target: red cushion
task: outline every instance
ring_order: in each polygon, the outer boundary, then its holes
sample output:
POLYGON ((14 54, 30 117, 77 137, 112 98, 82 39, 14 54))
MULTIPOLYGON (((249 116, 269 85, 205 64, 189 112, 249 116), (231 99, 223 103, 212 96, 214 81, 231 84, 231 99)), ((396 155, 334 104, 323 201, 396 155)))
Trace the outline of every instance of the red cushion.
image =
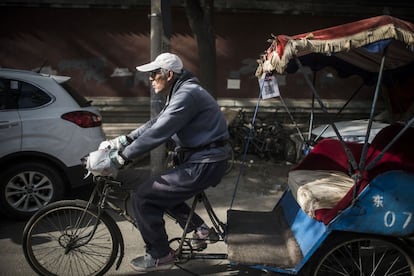
MULTIPOLYGON (((349 166, 348 157, 344 149, 339 140, 335 139, 324 139, 317 143, 316 145, 308 155, 295 167, 291 170, 332 170, 341 171, 347 173, 349 172, 349 166)), ((359 157, 361 153, 362 149, 362 145, 357 143, 346 143, 355 158, 359 163, 359 157)))

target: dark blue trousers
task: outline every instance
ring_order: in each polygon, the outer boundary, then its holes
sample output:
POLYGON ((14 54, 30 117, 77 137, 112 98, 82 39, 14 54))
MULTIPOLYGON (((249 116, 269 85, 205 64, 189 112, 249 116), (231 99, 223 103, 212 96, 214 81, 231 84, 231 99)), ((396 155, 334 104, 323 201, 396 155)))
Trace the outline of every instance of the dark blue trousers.
MULTIPOLYGON (((133 206, 138 228, 146 245, 146 251, 154 258, 160 258, 166 256, 170 251, 168 240, 168 236, 165 229, 164 214, 166 213, 176 219, 180 226, 184 227, 190 211, 190 207, 184 202, 212 185, 216 186, 221 180, 226 170, 227 160, 213 163, 185 163, 168 170, 154 177, 138 186, 132 196, 133 202, 133 206)), ((202 218, 198 215, 194 213, 188 230, 192 231, 203 224, 202 218)))

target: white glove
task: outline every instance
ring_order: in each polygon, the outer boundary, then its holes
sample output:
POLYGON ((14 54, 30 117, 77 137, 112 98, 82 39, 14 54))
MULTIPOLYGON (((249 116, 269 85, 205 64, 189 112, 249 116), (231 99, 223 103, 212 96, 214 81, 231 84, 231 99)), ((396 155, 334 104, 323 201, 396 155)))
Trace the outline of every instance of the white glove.
POLYGON ((120 153, 120 151, 112 150, 111 152, 110 150, 109 157, 110 159, 113 164, 117 169, 121 169, 125 164, 126 166, 127 161, 125 157, 123 157, 120 153))
POLYGON ((92 152, 86 157, 85 168, 91 173, 95 176, 111 176, 116 178, 118 171, 125 163, 125 159, 119 155, 118 150, 110 149, 99 149, 99 150, 92 152))
POLYGON ((124 134, 113 139, 104 141, 100 143, 98 149, 109 149, 120 150, 122 151, 125 147, 129 145, 130 143, 129 139, 124 134))

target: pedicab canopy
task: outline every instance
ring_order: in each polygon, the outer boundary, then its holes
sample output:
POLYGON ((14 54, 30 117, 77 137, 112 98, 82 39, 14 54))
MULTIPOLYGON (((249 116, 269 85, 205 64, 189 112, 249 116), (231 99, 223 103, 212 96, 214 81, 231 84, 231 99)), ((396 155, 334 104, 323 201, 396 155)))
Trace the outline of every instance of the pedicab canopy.
MULTIPOLYGON (((264 73, 277 73, 281 74, 293 72, 302 66, 309 66, 312 70, 316 71, 326 66, 332 66, 341 75, 359 74, 363 77, 375 77, 378 81, 376 87, 375 95, 379 95, 380 74, 388 75, 392 78, 405 76, 405 80, 412 80, 414 75, 414 24, 389 16, 379 16, 346 24, 293 36, 283 35, 274 36, 269 47, 259 61, 259 65, 256 71, 256 75, 260 80, 264 73)), ((309 170, 331 170, 341 172, 349 176, 350 170, 354 176, 350 179, 350 183, 353 188, 345 187, 339 201, 333 200, 331 205, 317 208, 311 212, 315 218, 327 224, 336 216, 339 211, 344 209, 352 203, 353 198, 365 188, 371 180, 382 172, 395 169, 414 172, 414 156, 413 149, 410 145, 414 136, 414 128, 408 126, 414 125, 414 118, 411 113, 409 121, 405 127, 401 125, 391 125, 383 129, 374 139, 369 146, 366 139, 364 146, 355 143, 345 145, 344 141, 332 140, 326 140, 319 143, 314 148, 292 171, 304 170, 304 176, 308 178, 309 170), (398 143, 394 140, 400 135, 398 143)), ((308 206, 315 207, 320 199, 328 198, 327 192, 331 191, 335 196, 339 188, 328 181, 327 185, 321 186, 320 195, 312 187, 312 196, 304 195, 304 202, 298 201, 305 211, 308 206)), ((370 118, 373 118, 376 98, 374 97, 370 118)), ((412 86, 404 92, 413 95, 412 86)), ((331 123, 339 138, 339 133, 335 125, 331 123)), ((397 96, 401 102, 405 98, 397 96)), ((298 187, 296 198, 300 196, 298 187)), ((314 95, 319 98, 314 88, 314 95)))
POLYGON ((259 79, 264 72, 276 72, 280 74, 289 72, 289 63, 296 57, 300 58, 303 64, 316 70, 320 67, 328 64, 342 71, 365 73, 379 73, 382 55, 386 54, 384 70, 392 70, 406 66, 414 61, 414 24, 391 16, 378 16, 333 27, 292 36, 284 35, 277 35, 270 40, 271 44, 259 61, 259 65, 256 71, 256 75, 259 79), (314 59, 317 54, 317 63, 314 59))

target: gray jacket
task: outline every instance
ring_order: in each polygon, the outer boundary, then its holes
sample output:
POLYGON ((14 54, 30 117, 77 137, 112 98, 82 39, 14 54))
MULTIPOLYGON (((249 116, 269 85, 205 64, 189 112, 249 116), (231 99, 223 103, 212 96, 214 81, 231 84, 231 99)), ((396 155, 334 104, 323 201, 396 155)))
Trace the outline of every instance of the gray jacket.
POLYGON ((224 160, 228 158, 229 146, 213 147, 205 146, 215 142, 228 140, 229 136, 225 119, 215 99, 204 89, 200 85, 197 79, 189 71, 184 71, 175 82, 173 86, 164 108, 159 115, 135 130, 131 132, 128 136, 133 140, 131 144, 124 149, 122 153, 127 159, 133 159, 144 153, 149 151, 164 143, 171 137, 179 147, 187 148, 194 151, 187 161, 196 163, 213 162, 224 160))

